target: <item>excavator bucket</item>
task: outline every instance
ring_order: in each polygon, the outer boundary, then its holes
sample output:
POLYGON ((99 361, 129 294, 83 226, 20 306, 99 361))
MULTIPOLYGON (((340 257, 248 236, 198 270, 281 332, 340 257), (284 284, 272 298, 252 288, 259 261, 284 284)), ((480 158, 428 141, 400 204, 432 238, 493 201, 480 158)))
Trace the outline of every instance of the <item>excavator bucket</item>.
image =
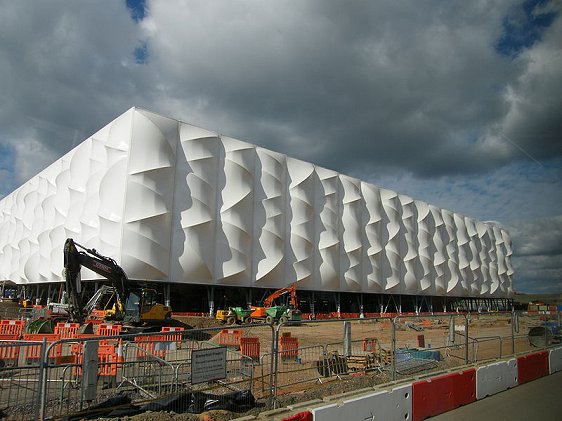
POLYGON ((81 325, 78 331, 79 334, 93 334, 94 332, 93 325, 94 327, 93 323, 89 322, 88 322, 81 325))
POLYGON ((48 319, 38 319, 33 321, 28 325, 26 329, 26 333, 33 334, 43 333, 47 334, 51 334, 54 332, 53 325, 52 321, 48 319))

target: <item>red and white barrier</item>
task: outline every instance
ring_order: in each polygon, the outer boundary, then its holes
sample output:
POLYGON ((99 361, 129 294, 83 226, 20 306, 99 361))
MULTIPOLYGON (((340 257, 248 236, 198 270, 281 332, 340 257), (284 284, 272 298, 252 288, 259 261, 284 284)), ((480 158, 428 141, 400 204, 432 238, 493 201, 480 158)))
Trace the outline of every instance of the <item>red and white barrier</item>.
POLYGON ((472 402, 476 400, 476 369, 470 369, 465 371, 443 375, 426 380, 417 381, 412 384, 413 396, 413 403, 412 407, 413 421, 422 420, 428 417, 440 414, 472 402))
MULTIPOLYGON (((417 421, 449 411, 464 405, 530 381, 562 370, 562 346, 548 351, 542 351, 488 364, 477 369, 472 368, 454 373, 440 375, 396 387, 390 390, 368 393, 331 400, 332 403, 311 402, 310 406, 305 404, 300 407, 309 411, 297 413, 296 417, 311 417, 306 419, 312 421, 336 421, 350 419, 410 420, 417 421)), ((305 418, 294 418, 300 420, 305 418)))
POLYGON ((559 348, 552 349, 550 350, 549 355, 549 370, 550 374, 552 374, 559 371, 562 371, 562 347, 557 347, 559 348))
POLYGON ((482 399, 488 396, 501 392, 518 385, 518 379, 517 362, 515 358, 506 361, 502 361, 478 368, 476 372, 476 399, 482 399))
POLYGON ((336 421, 358 419, 400 420, 411 419, 412 403, 412 387, 410 383, 406 385, 397 387, 389 391, 383 391, 357 397, 351 397, 342 401, 332 404, 312 409, 313 419, 316 421, 336 421))
POLYGON ((547 375, 549 374, 549 364, 548 351, 542 351, 517 357, 518 379, 518 384, 520 385, 547 375))

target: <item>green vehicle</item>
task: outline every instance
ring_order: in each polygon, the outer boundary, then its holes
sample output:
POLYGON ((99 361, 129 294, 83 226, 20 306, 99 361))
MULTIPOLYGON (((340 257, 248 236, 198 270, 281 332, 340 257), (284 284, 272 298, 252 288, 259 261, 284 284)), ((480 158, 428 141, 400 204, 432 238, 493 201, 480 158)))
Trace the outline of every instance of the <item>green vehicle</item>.
POLYGON ((218 310, 216 314, 216 319, 220 321, 229 325, 240 324, 248 324, 252 322, 251 314, 253 309, 247 309, 240 307, 230 307, 226 310, 218 310))
POLYGON ((266 318, 266 323, 269 324, 291 322, 302 322, 302 315, 301 311, 295 308, 290 307, 282 305, 269 307, 265 309, 267 315, 266 318))

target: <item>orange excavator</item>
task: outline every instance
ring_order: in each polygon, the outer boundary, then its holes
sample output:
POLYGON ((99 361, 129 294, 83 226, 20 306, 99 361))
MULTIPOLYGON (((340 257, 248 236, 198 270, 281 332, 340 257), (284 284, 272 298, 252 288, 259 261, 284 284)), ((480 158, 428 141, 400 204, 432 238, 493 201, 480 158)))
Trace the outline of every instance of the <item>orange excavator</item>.
POLYGON ((291 286, 277 290, 268 296, 263 300, 263 306, 252 307, 253 311, 251 315, 252 320, 264 320, 268 324, 283 323, 288 321, 295 322, 299 322, 302 320, 302 316, 301 312, 298 308, 298 302, 296 292, 296 283, 293 283, 291 286), (289 299, 278 305, 273 305, 275 300, 288 295, 289 299))

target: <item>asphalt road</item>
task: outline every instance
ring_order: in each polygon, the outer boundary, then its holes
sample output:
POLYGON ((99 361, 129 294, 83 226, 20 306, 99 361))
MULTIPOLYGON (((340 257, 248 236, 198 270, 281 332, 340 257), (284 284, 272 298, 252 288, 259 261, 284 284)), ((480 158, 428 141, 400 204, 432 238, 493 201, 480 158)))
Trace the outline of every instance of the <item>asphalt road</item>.
POLYGON ((556 373, 516 387, 507 391, 496 394, 449 412, 430 418, 433 421, 485 421, 489 420, 500 421, 506 420, 511 421, 518 421, 522 420, 529 421, 562 421, 562 372, 556 373))

